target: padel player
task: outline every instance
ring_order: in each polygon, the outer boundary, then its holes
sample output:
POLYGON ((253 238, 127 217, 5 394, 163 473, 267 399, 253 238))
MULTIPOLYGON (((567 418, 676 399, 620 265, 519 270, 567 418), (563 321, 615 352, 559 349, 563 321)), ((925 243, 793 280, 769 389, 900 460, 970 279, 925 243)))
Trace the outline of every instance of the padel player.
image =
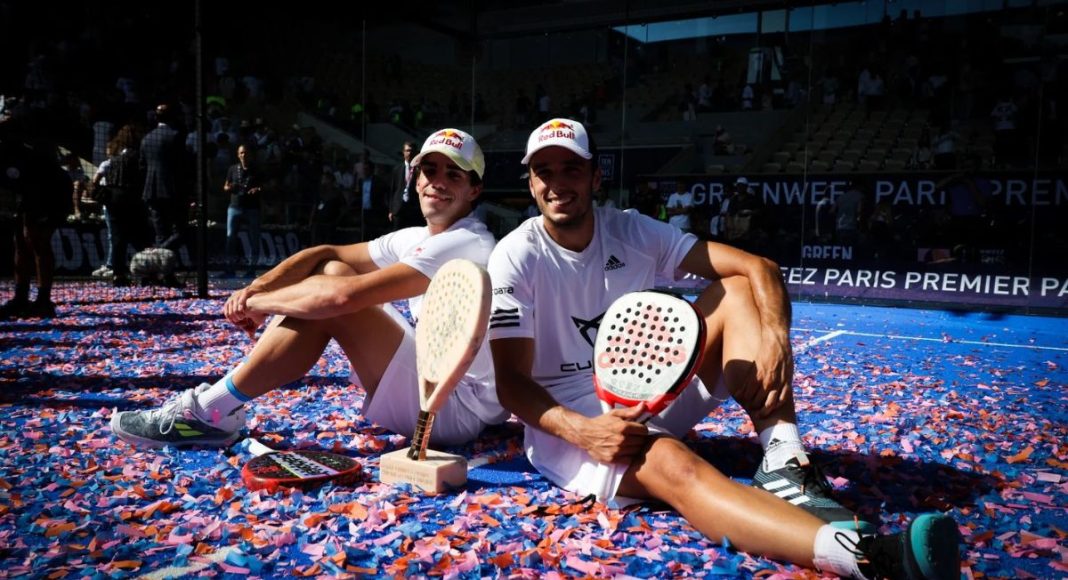
MULTIPOLYGON (((470 213, 480 194, 485 163, 481 148, 472 136, 453 128, 432 133, 412 162, 421 168, 417 189, 426 226, 405 228, 368 242, 342 246, 317 246, 297 253, 232 295, 225 304, 225 318, 250 334, 270 315, 276 315, 246 359, 214 384, 204 384, 179 394, 157 409, 114 413, 110 427, 124 441, 140 445, 227 445, 235 441, 245 423, 245 404, 258 396, 303 377, 320 358, 331 338, 337 341, 352 364, 352 381, 365 389, 364 417, 384 427, 409 436, 414 432, 420 408, 413 328, 390 303, 407 298, 413 317, 418 318, 422 297, 436 271, 451 259, 464 258, 484 266, 494 245, 492 234, 470 213)), ((502 422, 510 416, 496 401, 489 350, 485 345, 436 418, 430 443, 449 445, 470 441, 488 425, 502 422)))
POLYGON ((583 125, 557 118, 538 127, 529 137, 523 163, 529 166, 529 189, 543 215, 528 220, 499 242, 490 259, 489 270, 494 288, 489 332, 500 401, 526 424, 525 448, 532 465, 558 485, 581 495, 602 493, 600 499, 616 506, 652 498, 670 504, 704 534, 717 541, 725 538, 742 550, 847 576, 899 576, 892 567, 956 576, 960 567, 955 523, 945 516, 921 516, 904 535, 870 536, 871 527, 830 497, 830 487, 818 468, 806 456, 798 429, 792 390, 793 360, 789 339, 790 305, 775 263, 722 244, 698 241, 693 235, 634 212, 592 207, 593 195, 602 183, 596 152, 583 125), (708 322, 705 360, 693 382, 663 414, 646 424, 637 422, 642 407, 603 412, 592 382, 593 343, 605 309, 623 293, 652 288, 657 274, 674 278, 679 271, 698 275, 712 281, 695 301, 708 322), (730 396, 748 412, 765 451, 751 488, 729 479, 678 439, 730 396))

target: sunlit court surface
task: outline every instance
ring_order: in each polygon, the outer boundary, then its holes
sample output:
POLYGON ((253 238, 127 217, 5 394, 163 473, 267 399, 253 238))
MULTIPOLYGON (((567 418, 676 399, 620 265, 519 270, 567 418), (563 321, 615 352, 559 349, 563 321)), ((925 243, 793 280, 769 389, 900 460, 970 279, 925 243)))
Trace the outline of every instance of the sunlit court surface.
MULTIPOLYGON (((294 492, 249 492, 241 482, 241 466, 251 458, 245 439, 228 449, 138 450, 112 437, 107 424, 113 410, 155 407, 179 390, 219 377, 249 350, 252 342, 219 315, 227 290, 213 286, 210 299, 185 298, 178 291, 100 290, 89 300, 60 304, 61 317, 0 322, 0 527, 2 575, 140 577, 222 574, 269 576, 360 575, 383 577, 443 574, 459 577, 624 575, 638 577, 809 574, 801 569, 735 552, 728 542, 705 539, 672 511, 652 504, 620 512, 553 487, 523 457, 518 423, 491 430, 470 446, 446 449, 467 456, 471 467, 466 488, 437 496, 376 482, 379 456, 408 445, 407 439, 367 423, 360 414, 362 392, 348 384, 348 364, 334 345, 306 379, 257 400, 250 406, 249 435, 277 447, 330 450, 358 458, 366 466, 366 482, 294 492)), ((796 389, 801 430, 814 458, 822 463, 844 503, 893 532, 918 513, 944 510, 958 520, 963 537, 963 572, 972 577, 1058 577, 1064 575, 1064 506, 1068 504, 1067 451, 1068 343, 1063 318, 824 304, 796 303, 791 337, 797 357, 796 389)), ((747 417, 733 401, 702 421, 685 441, 730 476, 747 481, 762 453, 747 417)))

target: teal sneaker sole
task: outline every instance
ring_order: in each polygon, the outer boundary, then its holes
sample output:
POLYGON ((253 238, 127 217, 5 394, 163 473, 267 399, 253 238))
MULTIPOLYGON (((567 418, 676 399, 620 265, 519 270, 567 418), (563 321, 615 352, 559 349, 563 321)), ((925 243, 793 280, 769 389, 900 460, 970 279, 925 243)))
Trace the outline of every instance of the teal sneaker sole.
POLYGON ((960 578, 960 535, 955 521, 946 515, 938 514, 923 514, 915 519, 909 526, 907 537, 904 542, 907 566, 910 578, 929 580, 956 580, 960 578))

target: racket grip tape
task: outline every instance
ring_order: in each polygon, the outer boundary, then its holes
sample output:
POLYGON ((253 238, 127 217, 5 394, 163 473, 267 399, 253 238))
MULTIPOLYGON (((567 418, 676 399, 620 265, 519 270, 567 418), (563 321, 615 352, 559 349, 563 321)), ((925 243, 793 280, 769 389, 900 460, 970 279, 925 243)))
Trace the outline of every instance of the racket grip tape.
POLYGON ((420 411, 414 436, 407 455, 408 459, 423 461, 426 457, 426 452, 429 442, 431 432, 436 413, 425 411, 420 411))

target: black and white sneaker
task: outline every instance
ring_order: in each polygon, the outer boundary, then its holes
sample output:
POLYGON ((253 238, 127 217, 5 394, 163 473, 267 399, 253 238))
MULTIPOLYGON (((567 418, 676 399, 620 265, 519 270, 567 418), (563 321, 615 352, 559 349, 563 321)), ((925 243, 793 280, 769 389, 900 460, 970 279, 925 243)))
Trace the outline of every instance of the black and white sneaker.
POLYGON ((227 447, 239 438, 246 421, 246 414, 242 406, 226 416, 213 418, 207 421, 200 418, 203 413, 196 400, 196 394, 210 387, 205 383, 194 389, 189 389, 171 398, 159 408, 150 410, 115 412, 111 418, 110 425, 113 432, 121 439, 133 445, 152 447, 172 446, 176 447, 195 446, 227 447))
POLYGON ((805 510, 833 526, 838 528, 854 530, 861 534, 868 534, 876 532, 876 525, 859 519, 855 513, 841 505, 831 497, 833 490, 822 471, 817 465, 809 461, 806 454, 799 452, 782 467, 774 470, 766 470, 766 462, 762 462, 753 478, 752 485, 765 490, 805 510))
POLYGON ((879 536, 870 535, 864 536, 854 545, 849 545, 853 540, 837 535, 838 542, 856 555, 860 572, 868 580, 884 579, 897 580, 955 580, 960 578, 960 535, 956 522, 948 516, 941 514, 923 514, 912 521, 906 530, 898 534, 879 536))

